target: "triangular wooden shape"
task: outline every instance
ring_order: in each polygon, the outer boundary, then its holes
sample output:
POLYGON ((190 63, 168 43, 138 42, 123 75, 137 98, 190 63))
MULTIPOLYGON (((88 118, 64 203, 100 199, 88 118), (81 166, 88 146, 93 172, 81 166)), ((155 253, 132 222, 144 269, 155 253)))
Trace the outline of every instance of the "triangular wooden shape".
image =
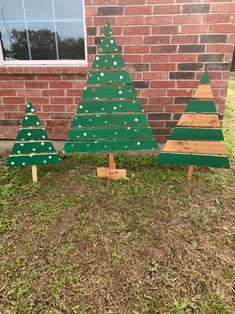
POLYGON ((205 72, 201 78, 200 81, 201 84, 210 84, 210 82, 209 75, 207 71, 205 71, 205 72))
POLYGON ((202 84, 201 86, 200 84, 196 91, 194 95, 193 96, 194 98, 201 99, 212 99, 214 98, 211 87, 210 85, 206 85, 202 84))

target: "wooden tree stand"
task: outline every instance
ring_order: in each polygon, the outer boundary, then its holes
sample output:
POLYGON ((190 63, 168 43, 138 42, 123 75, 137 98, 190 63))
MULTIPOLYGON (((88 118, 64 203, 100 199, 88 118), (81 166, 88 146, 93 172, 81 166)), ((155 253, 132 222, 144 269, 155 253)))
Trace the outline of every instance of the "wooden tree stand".
POLYGON ((192 181, 193 172, 194 168, 194 166, 190 165, 189 166, 187 176, 188 181, 192 181))
POLYGON ((114 156, 113 153, 109 153, 109 167, 98 167, 97 170, 97 176, 100 177, 106 178, 109 180, 111 179, 116 180, 126 177, 126 169, 116 169, 116 165, 114 160, 114 156))
POLYGON ((37 173, 37 167, 38 166, 34 165, 32 167, 31 165, 32 173, 32 179, 34 183, 38 182, 37 173))

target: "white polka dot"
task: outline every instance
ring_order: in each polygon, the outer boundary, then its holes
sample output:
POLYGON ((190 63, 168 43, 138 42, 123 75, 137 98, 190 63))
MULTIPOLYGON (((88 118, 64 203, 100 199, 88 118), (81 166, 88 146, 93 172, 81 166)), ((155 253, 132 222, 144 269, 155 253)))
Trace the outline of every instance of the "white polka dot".
POLYGON ((130 94, 132 91, 133 90, 129 90, 130 94))
POLYGON ((66 153, 63 149, 63 152, 61 153, 66 153))
POLYGON ((104 111, 104 108, 101 108, 102 111, 104 111))
POLYGON ((114 60, 113 65, 117 65, 117 62, 115 61, 114 60))
POLYGON ((115 132, 115 136, 116 135, 119 133, 115 132))
POLYGON ((41 142, 42 147, 45 143, 43 142, 41 142))
POLYGON ((105 58, 105 62, 108 62, 107 58, 106 60, 105 58))
POLYGON ((127 146, 124 147, 127 148, 127 146))
POLYGON ((99 60, 99 58, 100 57, 96 56, 96 60, 99 60))
POLYGON ((96 135, 93 135, 93 137, 96 137, 96 135))
POLYGON ((31 111, 32 112, 36 111, 32 108, 31 111))
POLYGON ((144 112, 144 109, 142 109, 141 112, 144 112))
POLYGON ((25 164, 25 162, 22 162, 22 166, 26 165, 25 164))
POLYGON ((124 124, 127 124, 127 122, 124 122, 124 124))
POLYGON ((130 130, 130 127, 127 127, 128 130, 130 130))
POLYGON ((52 147, 47 148, 50 150, 52 150, 52 147))
POLYGON ((135 129, 135 132, 137 132, 137 129, 135 129))
POLYGON ((52 159, 52 156, 49 156, 48 159, 52 159))
POLYGON ((40 122, 36 122, 36 125, 40 125, 40 122))
POLYGON ((14 165, 16 163, 12 162, 11 161, 11 165, 14 165))
POLYGON ((114 41, 112 40, 110 40, 110 43, 114 43, 114 41))
POLYGON ((25 145, 22 143, 19 145, 23 147, 25 145))
POLYGON ((27 107, 30 107, 30 104, 27 104, 27 107))
POLYGON ((80 125, 77 127, 81 128, 83 126, 80 125))
POLYGON ((95 66, 98 67, 98 65, 95 66))
POLYGON ((24 141, 24 138, 20 139, 23 141, 24 141))
POLYGON ((96 115, 96 117, 100 117, 100 115, 96 115))
POLYGON ((107 124, 107 121, 105 121, 105 124, 107 124))
POLYGON ((107 148, 107 145, 105 145, 104 148, 107 148))
POLYGON ((114 110, 118 109, 116 108, 118 107, 113 107, 114 110))
POLYGON ((27 133, 28 136, 31 136, 31 133, 27 133))
POLYGON ((22 153, 20 152, 22 151, 17 151, 18 154, 22 153))
POLYGON ((44 140, 46 136, 44 135, 42 137, 44 140))
POLYGON ((140 142, 137 142, 137 145, 140 145, 140 142))
POLYGON ((134 99, 133 103, 137 102, 135 101, 134 99))
POLYGON ((101 76, 103 77, 104 75, 103 71, 100 75, 101 76))
POLYGON ((84 87, 84 90, 87 90, 87 87, 84 87))
POLYGON ((87 148, 88 147, 91 145, 87 144, 87 148))
POLYGON ((81 105, 78 107, 81 109, 84 107, 81 105))
POLYGON ((36 148, 34 148, 31 150, 35 152, 36 150, 36 148))
POLYGON ((99 142, 96 141, 93 143, 97 144, 99 142))
POLYGON ((87 136, 87 133, 83 133, 84 136, 87 136))
POLYGON ((122 94, 122 91, 119 91, 119 94, 122 94))
POLYGON ((123 76, 118 77, 121 79, 123 79, 123 76))
POLYGON ((137 122, 139 121, 138 118, 135 118, 134 121, 137 122))
POLYGON ((47 163, 46 159, 45 161, 44 159, 43 163, 47 163))
POLYGON ((94 98, 97 100, 100 98, 96 97, 94 98))
POLYGON ((90 117, 89 121, 91 122, 92 120, 90 117))
POLYGON ((25 117, 25 120, 28 120, 28 117, 25 117))

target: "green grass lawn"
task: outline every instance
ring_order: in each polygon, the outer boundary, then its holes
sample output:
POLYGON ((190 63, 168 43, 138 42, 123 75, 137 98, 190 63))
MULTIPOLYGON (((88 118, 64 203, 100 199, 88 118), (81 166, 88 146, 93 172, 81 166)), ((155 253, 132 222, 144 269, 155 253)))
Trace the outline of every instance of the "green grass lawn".
POLYGON ((234 289, 235 275, 235 192, 234 185, 235 173, 233 148, 235 132, 235 73, 230 88, 224 127, 232 165, 232 169, 196 168, 192 184, 186 181, 186 167, 156 166, 154 155, 117 155, 117 165, 128 169, 128 179, 109 183, 109 187, 95 175, 96 166, 105 164, 107 157, 97 155, 65 156, 61 166, 39 167, 39 184, 32 184, 30 169, 24 168, 7 170, 4 165, 6 156, 0 158, 0 207, 0 313, 6 314, 43 313, 76 313, 155 314, 182 314, 186 313, 217 314, 235 313, 235 293, 234 289))

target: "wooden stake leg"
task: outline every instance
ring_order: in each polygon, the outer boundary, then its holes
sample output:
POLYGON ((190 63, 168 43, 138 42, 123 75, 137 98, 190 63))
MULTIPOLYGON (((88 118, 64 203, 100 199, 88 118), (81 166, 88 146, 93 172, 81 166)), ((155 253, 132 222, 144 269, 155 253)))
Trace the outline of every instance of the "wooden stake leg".
POLYGON ((187 177, 188 181, 191 181, 192 179, 193 174, 194 166, 190 165, 188 169, 188 172, 187 177))
POLYGON ((38 182, 37 175, 37 167, 38 166, 34 165, 30 168, 32 168, 32 179, 34 183, 38 182))
POLYGON ((116 169, 116 165, 114 160, 114 156, 113 153, 109 153, 109 167, 103 168, 105 167, 99 168, 97 168, 97 176, 100 177, 104 177, 108 179, 108 185, 110 180, 111 179, 116 180, 120 179, 124 177, 126 177, 126 169, 116 169))

